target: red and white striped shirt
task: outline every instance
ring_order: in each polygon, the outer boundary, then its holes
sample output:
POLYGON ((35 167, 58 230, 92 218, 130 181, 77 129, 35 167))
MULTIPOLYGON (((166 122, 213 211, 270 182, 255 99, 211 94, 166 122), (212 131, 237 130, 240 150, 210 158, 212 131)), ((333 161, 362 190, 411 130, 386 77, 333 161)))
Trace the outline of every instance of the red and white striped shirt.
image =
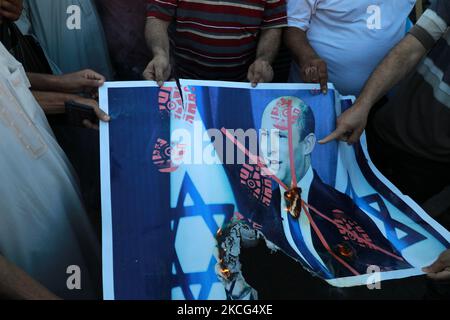
POLYGON ((148 0, 148 16, 174 22, 170 29, 171 46, 173 56, 175 60, 175 76, 179 78, 185 78, 211 80, 245 81, 248 69, 255 58, 259 34, 262 29, 286 27, 287 23, 285 0, 228 0, 224 1, 214 0, 148 0))

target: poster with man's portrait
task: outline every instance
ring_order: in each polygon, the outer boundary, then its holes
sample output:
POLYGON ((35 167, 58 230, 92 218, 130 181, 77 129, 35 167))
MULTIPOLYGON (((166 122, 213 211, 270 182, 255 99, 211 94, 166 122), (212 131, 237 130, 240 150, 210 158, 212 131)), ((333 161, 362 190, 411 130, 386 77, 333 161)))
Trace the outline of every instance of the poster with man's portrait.
POLYGON ((331 84, 326 95, 320 93, 317 85, 285 84, 262 84, 253 89, 249 84, 181 80, 180 83, 167 83, 161 88, 150 82, 106 83, 100 93, 101 107, 111 115, 111 123, 101 125, 101 136, 104 294, 106 299, 185 299, 190 300, 225 299, 246 300, 258 298, 258 291, 247 282, 239 259, 241 250, 262 243, 271 250, 281 252, 297 263, 298 268, 334 287, 348 287, 366 285, 373 281, 383 281, 420 275, 422 267, 429 265, 449 246, 450 234, 380 174, 370 161, 364 136, 357 145, 350 146, 343 142, 335 142, 323 145, 318 142, 335 129, 336 117, 353 103, 351 97, 341 97, 331 84))

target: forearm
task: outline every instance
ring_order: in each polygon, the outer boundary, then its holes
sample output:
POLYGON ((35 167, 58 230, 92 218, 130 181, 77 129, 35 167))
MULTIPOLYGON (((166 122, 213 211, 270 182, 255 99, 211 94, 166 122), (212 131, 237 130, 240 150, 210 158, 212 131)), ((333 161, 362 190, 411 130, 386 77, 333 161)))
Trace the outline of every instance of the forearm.
POLYGON ((422 43, 409 33, 385 58, 372 74, 368 81, 366 83, 361 94, 357 100, 357 104, 361 105, 370 110, 374 104, 410 72, 414 69, 426 53, 426 50, 422 43))
POLYGON ((0 295, 8 299, 27 300, 53 300, 58 299, 56 296, 30 277, 24 272, 15 266, 8 262, 0 255, 0 295))
POLYGON ((261 31, 261 33, 257 48, 256 59, 263 60, 272 63, 275 59, 278 53, 281 42, 282 32, 282 28, 272 28, 270 29, 265 29, 261 31))
POLYGON ((308 61, 319 58, 318 54, 315 51, 310 44, 305 31, 302 30, 296 27, 287 27, 284 33, 284 41, 286 45, 290 50, 296 63, 300 66, 304 64, 307 60, 308 61))
POLYGON ((43 91, 56 91, 60 92, 65 90, 64 89, 60 80, 60 77, 55 75, 45 74, 31 73, 27 73, 27 76, 31 84, 32 88, 32 90, 43 91))
POLYGON ((170 22, 165 21, 157 18, 147 18, 145 30, 145 36, 147 45, 151 50, 154 56, 162 55, 169 58, 169 52, 170 46, 169 42, 168 29, 170 22))
POLYGON ((46 114, 61 114, 65 113, 65 102, 72 100, 78 100, 79 96, 72 94, 61 93, 57 92, 39 91, 32 91, 35 98, 46 114))

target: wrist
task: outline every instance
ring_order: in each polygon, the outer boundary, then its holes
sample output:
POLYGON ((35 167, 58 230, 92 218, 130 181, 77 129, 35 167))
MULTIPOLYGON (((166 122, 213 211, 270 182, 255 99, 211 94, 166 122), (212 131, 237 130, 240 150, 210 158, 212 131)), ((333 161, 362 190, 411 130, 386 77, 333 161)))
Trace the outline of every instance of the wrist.
POLYGON ((48 79, 49 86, 49 90, 64 93, 69 91, 68 85, 65 75, 50 75, 48 79))
POLYGON ((158 47, 153 49, 153 59, 160 58, 168 59, 168 52, 162 48, 158 47))
POLYGON ((265 64, 271 65, 271 62, 269 58, 267 57, 260 56, 262 57, 257 57, 255 60, 255 62, 259 62, 265 64))
POLYGON ((369 114, 374 104, 370 102, 370 101, 363 98, 358 98, 353 106, 354 108, 359 110, 367 114, 369 114))

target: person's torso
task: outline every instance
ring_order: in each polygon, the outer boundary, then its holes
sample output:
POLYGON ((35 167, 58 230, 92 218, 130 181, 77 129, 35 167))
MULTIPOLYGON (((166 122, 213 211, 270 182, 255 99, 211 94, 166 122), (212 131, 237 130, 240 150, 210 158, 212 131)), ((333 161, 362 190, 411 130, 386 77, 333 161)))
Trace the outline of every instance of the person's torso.
POLYGON ((415 3, 415 0, 318 0, 316 6, 315 11, 312 16, 308 33, 308 38, 312 46, 317 52, 328 64, 330 81, 335 83, 339 91, 343 94, 357 95, 374 69, 393 46, 403 38, 406 32, 406 24, 407 18, 415 3))
POLYGON ((247 70, 255 55, 258 37, 263 19, 266 0, 233 0, 224 2, 215 0, 205 1, 179 0, 173 34, 173 46, 178 72, 177 76, 215 80, 233 80, 242 81, 246 78, 247 70))
POLYGON ((445 36, 439 40, 435 46, 417 67, 416 71, 403 81, 391 101, 376 114, 377 133, 384 141, 414 156, 442 163, 450 163, 450 31, 445 36))
POLYGON ((103 28, 96 9, 95 5, 92 0, 26 0, 24 3, 29 19, 30 27, 30 31, 38 40, 47 55, 63 74, 77 71, 88 68, 100 73, 108 79, 112 79, 112 69, 103 28))

